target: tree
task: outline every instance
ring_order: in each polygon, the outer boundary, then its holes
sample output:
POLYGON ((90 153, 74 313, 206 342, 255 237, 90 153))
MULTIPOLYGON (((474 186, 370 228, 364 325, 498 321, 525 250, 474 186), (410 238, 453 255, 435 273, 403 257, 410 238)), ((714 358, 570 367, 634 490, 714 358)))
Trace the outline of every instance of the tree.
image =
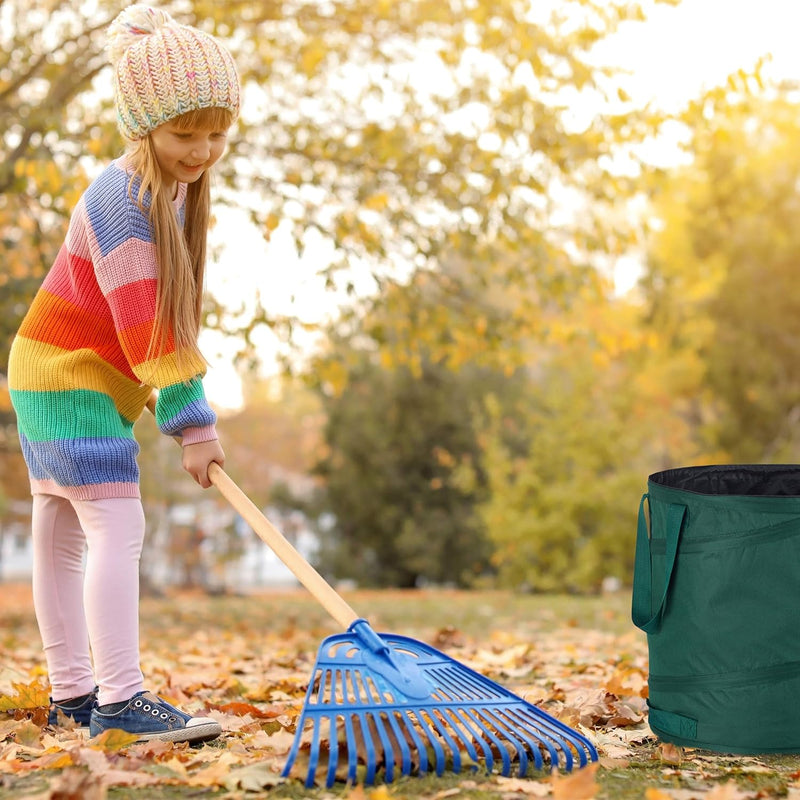
MULTIPOLYGON (((555 312, 587 294, 603 298, 594 270, 599 255, 621 251, 632 240, 632 226, 619 210, 635 190, 635 178, 619 174, 612 156, 621 151, 635 161, 635 145, 658 129, 659 115, 633 108, 610 70, 592 63, 592 47, 625 20, 643 18, 641 4, 624 0, 565 0, 552 14, 518 0, 333 0, 329 3, 198 0, 165 5, 179 20, 201 25, 230 42, 241 70, 247 102, 223 169, 220 197, 233 203, 252 198, 252 219, 268 237, 281 224, 291 230, 299 251, 322 241, 331 255, 320 264, 320 278, 346 296, 371 295, 342 316, 339 324, 372 339, 370 359, 382 358, 402 382, 429 380, 435 401, 431 423, 455 388, 444 368, 462 369, 475 353, 482 356, 480 368, 512 375, 524 361, 526 342, 548 340, 555 312), (577 213, 556 221, 555 194, 568 196, 577 213), (585 99, 598 111, 589 118, 577 120, 573 109, 585 99), (425 290, 462 303, 419 304, 425 290), (500 291, 501 304, 483 302, 500 291), (394 316, 390 326, 382 315, 384 307, 394 316)), ((4 341, 9 341, 33 289, 61 242, 66 214, 98 163, 121 150, 113 122, 102 32, 124 2, 112 0, 97 7, 77 0, 40 0, 37 6, 6 0, 0 6, 0 131, 0 238, 14 264, 4 296, 13 299, 2 318, 4 341)), ((248 298, 242 320, 209 300, 208 322, 238 337, 253 354, 252 330, 265 323, 287 337, 298 320, 282 318, 265 300, 248 298)), ((329 359, 327 376, 360 374, 358 346, 353 361, 329 359)), ((469 441, 456 439, 451 451, 469 454, 469 441)), ((421 573, 416 566, 396 578, 405 583, 421 573)), ((382 395, 399 397, 400 386, 387 385, 382 395)), ((471 538, 478 529, 468 519, 464 529, 471 538)), ((366 377, 378 378, 372 359, 366 377)), ((417 558, 420 544, 412 542, 408 549, 417 558)), ((456 581, 471 570, 462 564, 456 581)))
POLYGON ((692 163, 669 177, 655 211, 663 226, 651 245, 643 288, 651 311, 650 323, 655 329, 668 325, 675 335, 674 351, 692 352, 699 368, 697 423, 708 446, 720 459, 737 461, 796 460, 799 454, 800 386, 796 367, 800 353, 800 295, 796 283, 800 237, 795 223, 799 209, 797 187, 800 180, 800 125, 797 100, 788 91, 754 92, 751 78, 733 77, 730 85, 698 99, 685 113, 693 134, 688 147, 692 163))
MULTIPOLYGON (((268 237, 281 222, 292 230, 299 250, 319 239, 331 243, 331 259, 319 268, 328 285, 355 292, 352 274, 342 269, 359 259, 379 288, 421 267, 433 267, 454 250, 488 262, 495 248, 516 248, 523 261, 550 247, 564 251, 570 241, 581 253, 619 245, 628 232, 600 208, 630 189, 630 181, 615 174, 607 155, 645 137, 658 123, 657 116, 631 109, 606 69, 591 64, 590 48, 625 20, 643 18, 641 5, 625 1, 568 0, 546 19, 536 18, 520 0, 427 0, 388 2, 337 0, 329 3, 198 0, 164 5, 181 21, 202 25, 231 43, 245 83, 246 107, 224 171, 228 200, 253 196, 252 217, 268 237), (556 187, 597 205, 553 235, 549 194, 556 187), (599 111, 589 122, 575 125, 569 110, 578 97, 592 98, 599 111)), ((7 335, 14 330, 32 290, 60 244, 65 217, 98 162, 118 152, 102 33, 125 2, 112 0, 95 7, 76 0, 40 0, 34 5, 8 0, 2 4, 0 79, 0 253, 9 265, 6 298, 15 298, 2 317, 7 335)), ((247 346, 253 327, 265 323, 287 332, 291 324, 256 298, 241 323, 211 304, 210 322, 243 338, 247 346)), ((528 281, 519 263, 505 275, 508 281, 528 281)))
POLYGON ((90 95, 94 80, 107 64, 98 37, 124 2, 113 4, 87 21, 82 12, 83 4, 75 0, 30 4, 9 0, 0 7, 0 211, 0 259, 4 266, 0 279, 0 373, 4 373, 11 339, 34 293, 63 240, 68 216, 88 182, 86 157, 106 158, 119 143, 111 133, 113 126, 106 102, 98 114, 97 101, 90 95))
POLYGON ((484 392, 506 380, 486 368, 465 367, 457 371, 426 361, 416 375, 408 367, 384 368, 367 353, 355 351, 346 386, 340 393, 323 395, 327 419, 325 438, 329 452, 317 468, 325 483, 323 507, 335 517, 335 528, 324 539, 320 566, 338 577, 355 579, 359 584, 410 587, 426 582, 468 585, 488 570, 489 547, 473 507, 481 494, 480 477, 467 490, 453 483, 453 475, 462 463, 478 464, 478 448, 471 417, 484 392))

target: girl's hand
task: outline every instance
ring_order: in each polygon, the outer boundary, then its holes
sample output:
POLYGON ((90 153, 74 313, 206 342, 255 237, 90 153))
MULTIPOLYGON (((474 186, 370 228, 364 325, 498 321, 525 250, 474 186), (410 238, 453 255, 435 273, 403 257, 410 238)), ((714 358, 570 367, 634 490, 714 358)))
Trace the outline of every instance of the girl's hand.
POLYGON ((208 468, 212 462, 216 462, 220 467, 224 467, 225 456, 218 439, 213 441, 201 442, 183 446, 182 466, 202 488, 208 488, 212 485, 208 475, 208 468))

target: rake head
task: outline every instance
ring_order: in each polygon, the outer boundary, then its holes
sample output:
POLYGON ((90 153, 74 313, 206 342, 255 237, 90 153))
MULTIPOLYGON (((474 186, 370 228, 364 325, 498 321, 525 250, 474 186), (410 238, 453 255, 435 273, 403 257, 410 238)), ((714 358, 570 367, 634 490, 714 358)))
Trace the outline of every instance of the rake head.
POLYGON ((481 768, 508 776, 515 765, 521 777, 530 769, 560 768, 566 771, 598 759, 596 751, 590 740, 499 685, 426 644, 407 637, 391 634, 376 634, 365 620, 356 620, 345 634, 331 636, 322 641, 283 776, 289 776, 304 740, 311 739, 305 786, 314 786, 318 770, 324 772, 326 787, 335 783, 340 763, 346 766, 348 782, 358 783, 358 766, 362 763, 363 783, 372 785, 381 769, 387 784, 397 776, 481 768))

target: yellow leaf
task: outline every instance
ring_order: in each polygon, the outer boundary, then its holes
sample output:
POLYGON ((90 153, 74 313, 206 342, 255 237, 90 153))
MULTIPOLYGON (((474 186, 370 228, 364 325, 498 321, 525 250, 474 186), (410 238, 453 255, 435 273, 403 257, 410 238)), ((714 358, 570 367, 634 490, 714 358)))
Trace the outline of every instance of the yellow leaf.
POLYGON ((45 707, 49 707, 49 691, 47 687, 37 680, 29 684, 13 683, 14 694, 8 695, 0 695, 0 711, 11 711, 19 709, 29 709, 45 707))
POLYGON ((31 761, 25 762, 24 769, 28 771, 32 771, 38 769, 61 769, 74 765, 72 753, 67 751, 57 751, 55 752, 47 752, 43 755, 31 761))
POLYGON ((302 49, 299 65, 304 74, 309 78, 313 77, 317 70, 317 68, 324 58, 327 51, 319 42, 312 42, 302 49))
POLYGON ((673 800, 672 796, 665 792, 659 789, 649 787, 646 789, 645 796, 645 800, 673 800))
POLYGON ((139 737, 135 734, 129 733, 119 729, 108 729, 91 740, 91 746, 96 749, 116 751, 124 748, 138 741, 139 737))
POLYGON ((389 198, 387 193, 384 192, 372 195, 365 200, 364 203, 365 208, 376 211, 382 211, 387 207, 389 198))

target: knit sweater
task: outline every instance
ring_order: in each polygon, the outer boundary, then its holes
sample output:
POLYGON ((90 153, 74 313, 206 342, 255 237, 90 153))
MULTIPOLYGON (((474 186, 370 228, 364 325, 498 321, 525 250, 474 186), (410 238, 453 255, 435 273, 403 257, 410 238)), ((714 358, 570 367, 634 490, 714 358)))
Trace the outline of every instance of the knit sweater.
MULTIPOLYGON (((138 191, 129 192, 130 173, 124 157, 110 164, 87 189, 74 210, 65 241, 23 321, 11 349, 8 376, 11 399, 16 412, 22 449, 29 471, 32 493, 52 494, 73 499, 139 497, 138 445, 133 436, 133 424, 142 412, 153 387, 159 389, 155 420, 163 433, 181 436, 184 444, 215 440, 216 417, 205 398, 202 382, 205 366, 203 360, 186 358, 178 365, 171 337, 160 361, 146 359, 156 310, 157 265, 152 226, 134 199, 138 191)), ((187 185, 181 183, 174 205, 182 223, 187 185)))

